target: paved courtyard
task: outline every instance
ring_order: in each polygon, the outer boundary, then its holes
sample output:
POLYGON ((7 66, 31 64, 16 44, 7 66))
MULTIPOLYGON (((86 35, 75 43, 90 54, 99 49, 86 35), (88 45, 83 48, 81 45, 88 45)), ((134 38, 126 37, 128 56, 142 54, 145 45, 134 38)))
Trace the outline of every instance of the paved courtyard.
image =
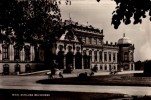
MULTIPOLYGON (((0 76, 1 80, 0 81, 0 88, 5 89, 22 89, 35 90, 39 90, 56 91, 64 91, 81 92, 86 92, 103 93, 116 93, 132 95, 151 95, 151 87, 129 86, 109 86, 87 85, 66 85, 50 84, 52 85, 46 84, 39 84, 35 82, 38 80, 46 79, 48 78, 47 75, 40 75, 22 76, 15 76, 12 75, 8 76, 0 76)), ((142 71, 129 71, 125 72, 119 72, 118 74, 135 73, 142 73, 142 71)), ((97 72, 99 73, 95 73, 95 75, 109 75, 109 72, 97 72)), ((74 74, 64 74, 65 77, 73 77, 76 75, 74 74)))

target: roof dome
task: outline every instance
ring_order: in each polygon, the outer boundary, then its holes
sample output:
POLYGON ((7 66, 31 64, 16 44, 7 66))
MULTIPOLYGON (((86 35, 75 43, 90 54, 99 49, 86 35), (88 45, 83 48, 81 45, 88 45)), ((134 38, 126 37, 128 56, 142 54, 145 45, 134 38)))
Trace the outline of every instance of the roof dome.
POLYGON ((131 40, 127 37, 126 38, 124 33, 123 36, 123 37, 118 40, 118 44, 132 44, 131 40))

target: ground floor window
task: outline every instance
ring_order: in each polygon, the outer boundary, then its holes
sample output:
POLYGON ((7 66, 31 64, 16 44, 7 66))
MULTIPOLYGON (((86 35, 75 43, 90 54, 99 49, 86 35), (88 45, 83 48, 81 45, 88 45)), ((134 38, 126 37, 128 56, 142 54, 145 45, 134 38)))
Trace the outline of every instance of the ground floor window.
POLYGON ((8 75, 9 73, 9 65, 8 64, 4 64, 3 67, 3 73, 4 75, 8 75))
POLYGON ((25 72, 31 72, 31 68, 29 64, 26 64, 25 67, 25 72))
POLYGON ((20 72, 20 65, 17 63, 15 66, 15 72, 20 72))
POLYGON ((107 70, 107 66, 105 64, 105 70, 107 70))

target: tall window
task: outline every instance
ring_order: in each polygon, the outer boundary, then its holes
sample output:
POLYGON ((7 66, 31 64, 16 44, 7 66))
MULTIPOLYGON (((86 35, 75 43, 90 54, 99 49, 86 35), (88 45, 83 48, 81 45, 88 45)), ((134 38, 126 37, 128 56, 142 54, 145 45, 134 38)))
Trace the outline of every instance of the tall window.
POLYGON ((102 51, 99 52, 100 61, 102 61, 102 51))
POLYGON ((97 61, 97 51, 94 51, 94 61, 97 61))
POLYGON ((128 52, 124 53, 124 61, 127 61, 128 59, 128 53, 126 53, 128 52))
POLYGON ((17 46, 14 46, 14 59, 15 61, 19 61, 20 59, 20 50, 19 46, 15 45, 17 46))
POLYGON ((89 51, 89 55, 91 58, 90 58, 92 62, 92 52, 93 51, 89 51))
POLYGON ((116 59, 116 55, 117 54, 113 53, 113 61, 117 60, 116 59))
POLYGON ((97 45, 97 38, 94 38, 93 40, 93 44, 97 45))
POLYGON ((109 65, 109 69, 111 72, 112 67, 113 66, 109 65))
POLYGON ((133 61, 133 52, 131 52, 130 55, 130 60, 133 61))
POLYGON ((2 60, 9 60, 9 50, 8 45, 3 45, 2 48, 2 60))
POLYGON ((106 64, 104 69, 107 70, 107 67, 106 64))
POLYGON ((92 38, 90 37, 88 37, 88 43, 91 44, 92 44, 92 38))
POLYGON ((102 39, 100 37, 98 40, 98 45, 102 45, 102 39))
POLYGON ((84 35, 82 38, 82 42, 85 43, 86 43, 86 37, 84 35))
POLYGON ((31 46, 27 45, 24 47, 25 53, 25 61, 30 61, 30 47, 31 46))
POLYGON ((104 52, 104 61, 107 61, 107 52, 104 52))
POLYGON ((109 52, 109 61, 111 61, 111 52, 109 52))

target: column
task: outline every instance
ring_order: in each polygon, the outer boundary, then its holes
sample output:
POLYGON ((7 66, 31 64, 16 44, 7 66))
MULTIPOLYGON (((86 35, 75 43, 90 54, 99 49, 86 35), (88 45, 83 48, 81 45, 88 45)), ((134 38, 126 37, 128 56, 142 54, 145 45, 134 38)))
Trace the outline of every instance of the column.
POLYGON ((99 52, 97 49, 97 61, 98 63, 100 61, 99 56, 100 58, 99 52))
POLYGON ((10 61, 13 61, 14 59, 14 47, 11 43, 9 46, 9 53, 10 61))
POLYGON ((109 53, 108 51, 106 55, 107 57, 107 62, 109 62, 109 53))
POLYGON ((92 62, 94 62, 94 51, 92 51, 92 62))
POLYGON ((22 54, 21 61, 25 61, 25 51, 23 46, 21 53, 22 54))
POLYGON ((104 64, 104 52, 102 50, 102 61, 104 64))
POLYGON ((64 55, 64 69, 66 69, 66 55, 64 55))
POLYGON ((2 61, 2 44, 0 44, 0 61, 2 61))
MULTIPOLYGON (((33 55, 35 55, 34 46, 32 44, 30 47, 30 61, 34 61, 35 60, 35 56, 33 55)), ((37 49, 39 47, 36 47, 36 51, 37 49)), ((38 59, 37 57, 36 59, 38 59)))
POLYGON ((34 55, 33 54, 34 48, 31 44, 30 49, 30 61, 34 61, 34 55))
POLYGON ((133 62, 133 72, 135 69, 135 64, 133 62))
POLYGON ((84 65, 83 54, 82 57, 82 69, 84 69, 84 65))
POLYGON ((30 54, 32 57, 32 61, 34 61, 35 57, 34 45, 33 47, 32 45, 32 52, 30 52, 30 54))
POLYGON ((73 55, 73 69, 75 69, 75 55, 73 55))

